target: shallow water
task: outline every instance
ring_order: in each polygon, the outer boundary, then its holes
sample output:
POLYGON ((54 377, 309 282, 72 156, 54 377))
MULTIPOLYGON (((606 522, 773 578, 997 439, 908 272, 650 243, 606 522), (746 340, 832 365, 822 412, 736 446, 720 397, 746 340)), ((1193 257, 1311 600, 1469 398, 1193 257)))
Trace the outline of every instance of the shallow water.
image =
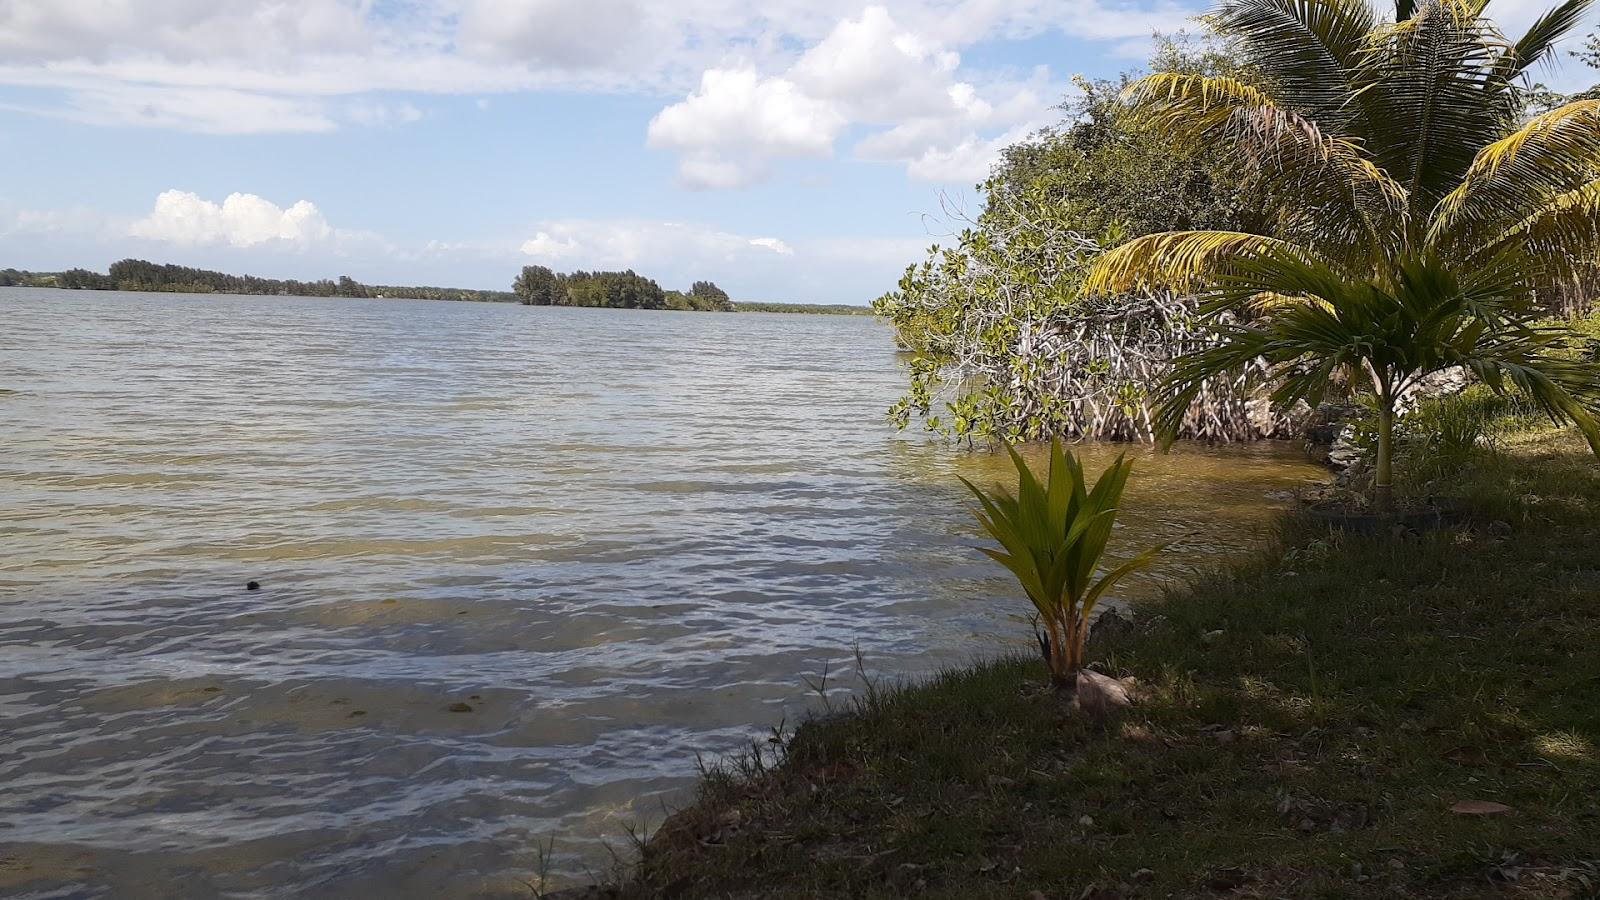
MULTIPOLYGON (((431 302, 88 293, 0 289, 0 892, 34 896, 524 896, 538 841, 554 837, 559 872, 602 864, 629 824, 652 825, 692 787, 696 754, 722 754, 805 712, 809 677, 828 667, 841 688, 857 641, 872 670, 893 678, 1026 644, 1019 595, 970 546, 977 542, 956 475, 987 479, 1003 472, 1003 460, 892 432, 882 415, 903 384, 888 328, 865 318, 580 310, 431 302)), ((1252 544, 1275 505, 1266 495, 1320 476, 1292 447, 1134 451, 1139 463, 1118 537, 1127 551, 1188 534, 1154 573, 1128 585, 1124 601, 1252 544)), ((1092 466, 1116 451, 1089 447, 1092 466)))

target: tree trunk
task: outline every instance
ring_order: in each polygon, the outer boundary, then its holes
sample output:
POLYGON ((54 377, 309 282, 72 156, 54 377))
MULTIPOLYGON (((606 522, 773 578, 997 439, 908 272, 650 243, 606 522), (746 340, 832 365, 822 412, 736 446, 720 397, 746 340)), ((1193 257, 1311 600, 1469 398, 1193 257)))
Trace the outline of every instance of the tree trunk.
POLYGON ((1378 426, 1378 440, 1374 489, 1374 502, 1376 513, 1386 516, 1393 514, 1394 508, 1392 474, 1393 454, 1393 436, 1395 416, 1394 401, 1388 390, 1383 390, 1379 397, 1378 426))

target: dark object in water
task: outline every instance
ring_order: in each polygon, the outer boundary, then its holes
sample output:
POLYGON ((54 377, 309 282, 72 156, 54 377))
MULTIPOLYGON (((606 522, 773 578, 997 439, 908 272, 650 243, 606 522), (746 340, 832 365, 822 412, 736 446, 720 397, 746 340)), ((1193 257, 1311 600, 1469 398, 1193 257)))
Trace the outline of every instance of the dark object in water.
POLYGON ((247 591, 255 591, 260 589, 260 584, 256 581, 249 581, 246 586, 247 591))
POLYGON ((473 711, 473 707, 469 704, 462 702, 457 702, 452 704, 448 707, 448 711, 458 713, 467 713, 473 711))

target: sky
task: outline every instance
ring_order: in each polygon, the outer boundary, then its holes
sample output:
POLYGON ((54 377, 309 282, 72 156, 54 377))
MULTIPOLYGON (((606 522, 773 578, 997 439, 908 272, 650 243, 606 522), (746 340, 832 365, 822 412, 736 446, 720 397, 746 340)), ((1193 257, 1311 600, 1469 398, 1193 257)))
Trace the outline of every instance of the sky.
MULTIPOLYGON (((1075 74, 1101 78, 1141 66, 1155 32, 1177 32, 1203 7, 1186 0, 471 0, 0 0, 0 268, 100 270, 124 256, 288 279, 351 276, 363 282, 507 289, 522 265, 559 269, 632 268, 674 289, 713 279, 737 299, 863 304, 892 287, 903 270, 952 228, 940 212, 946 198, 969 209, 1000 148, 1059 120, 1075 74)), ((1546 4, 1532 0, 1498 0, 1489 8, 1511 32, 1527 25, 1546 4)), ((1583 67, 1570 62, 1540 77, 1559 87, 1588 84, 1583 67)))

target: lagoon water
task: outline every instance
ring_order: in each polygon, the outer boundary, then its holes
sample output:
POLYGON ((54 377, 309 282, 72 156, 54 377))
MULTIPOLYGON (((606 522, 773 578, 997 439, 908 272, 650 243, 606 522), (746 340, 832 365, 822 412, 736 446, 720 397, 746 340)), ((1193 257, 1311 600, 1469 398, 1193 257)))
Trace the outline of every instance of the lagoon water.
MULTIPOLYGON (((729 752, 804 714, 815 699, 803 680, 829 669, 829 686, 848 690, 853 644, 880 677, 911 677, 957 661, 1028 646, 1019 595, 981 557, 957 476, 997 478, 1002 460, 889 429, 883 414, 904 383, 889 329, 865 317, 610 311, 412 301, 161 295, 0 289, 0 895, 142 897, 525 896, 540 842, 554 839, 555 869, 571 877, 603 865, 629 825, 651 827, 692 789, 697 756, 729 752)), ((1134 450, 1140 459, 1118 539, 1125 551, 1188 534, 1155 572, 1128 586, 1124 601, 1252 544, 1274 505, 1266 495, 1320 476, 1293 447, 1134 450)))

